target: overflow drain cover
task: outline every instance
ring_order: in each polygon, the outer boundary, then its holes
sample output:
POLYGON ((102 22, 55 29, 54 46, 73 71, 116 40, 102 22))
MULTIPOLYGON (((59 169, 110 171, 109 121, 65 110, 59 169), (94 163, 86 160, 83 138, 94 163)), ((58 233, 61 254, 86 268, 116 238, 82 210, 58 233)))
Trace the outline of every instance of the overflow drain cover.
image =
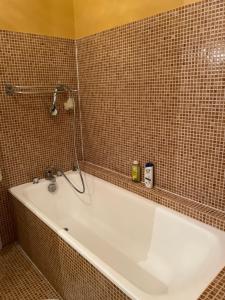
POLYGON ((66 227, 62 228, 66 231, 68 231, 70 230, 66 227))

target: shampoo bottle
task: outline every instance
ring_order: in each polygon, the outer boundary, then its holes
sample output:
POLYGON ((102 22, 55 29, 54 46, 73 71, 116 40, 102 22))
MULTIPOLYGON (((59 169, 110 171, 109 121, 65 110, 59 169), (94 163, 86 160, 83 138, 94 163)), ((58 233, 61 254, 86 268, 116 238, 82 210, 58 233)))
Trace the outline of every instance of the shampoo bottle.
POLYGON ((150 162, 149 162, 145 164, 144 175, 144 182, 146 187, 149 188, 153 188, 153 169, 154 165, 150 162))
POLYGON ((141 180, 141 174, 140 165, 138 161, 134 161, 132 165, 132 173, 131 171, 132 175, 131 173, 132 177, 132 181, 136 182, 140 182, 141 180))

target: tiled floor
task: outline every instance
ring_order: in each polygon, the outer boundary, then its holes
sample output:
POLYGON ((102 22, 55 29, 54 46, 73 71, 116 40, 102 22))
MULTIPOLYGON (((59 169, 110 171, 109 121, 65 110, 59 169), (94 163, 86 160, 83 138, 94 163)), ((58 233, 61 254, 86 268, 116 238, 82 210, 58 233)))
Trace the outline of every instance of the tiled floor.
POLYGON ((21 248, 18 245, 14 244, 7 247, 0 251, 0 300, 29 300, 52 299, 62 299, 54 289, 49 283, 45 277, 35 268, 29 260, 24 254, 21 248))

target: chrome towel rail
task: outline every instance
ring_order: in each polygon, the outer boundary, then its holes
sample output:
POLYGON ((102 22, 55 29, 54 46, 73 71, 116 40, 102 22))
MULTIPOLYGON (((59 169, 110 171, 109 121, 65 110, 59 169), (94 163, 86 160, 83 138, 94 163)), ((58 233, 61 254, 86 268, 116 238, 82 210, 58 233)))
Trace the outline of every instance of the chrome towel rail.
POLYGON ((38 86, 40 85, 34 86, 22 86, 18 85, 6 84, 5 87, 5 91, 7 95, 22 94, 38 94, 49 93, 53 93, 56 91, 58 92, 56 93, 71 92, 77 92, 77 90, 75 89, 70 88, 68 85, 63 84, 59 84, 55 86, 38 86))

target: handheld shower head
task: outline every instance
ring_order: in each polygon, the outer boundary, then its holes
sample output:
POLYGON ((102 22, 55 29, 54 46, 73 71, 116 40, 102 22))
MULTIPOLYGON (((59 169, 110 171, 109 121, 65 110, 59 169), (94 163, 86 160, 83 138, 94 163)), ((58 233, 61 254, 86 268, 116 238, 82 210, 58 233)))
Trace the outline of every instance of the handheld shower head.
POLYGON ((52 105, 50 109, 50 114, 53 116, 57 116, 58 112, 56 105, 57 98, 57 94, 58 90, 56 87, 54 90, 53 97, 53 101, 52 105))
POLYGON ((50 109, 50 114, 53 116, 57 116, 58 112, 57 108, 55 107, 57 106, 52 106, 50 109))
POLYGON ((74 99, 72 95, 72 91, 68 86, 62 85, 58 85, 54 90, 53 97, 53 101, 51 106, 50 111, 51 116, 56 116, 58 115, 58 111, 56 106, 57 98, 57 94, 61 92, 66 92, 68 96, 68 98, 66 102, 64 104, 64 109, 66 110, 70 110, 74 109, 75 105, 75 103, 74 99))

